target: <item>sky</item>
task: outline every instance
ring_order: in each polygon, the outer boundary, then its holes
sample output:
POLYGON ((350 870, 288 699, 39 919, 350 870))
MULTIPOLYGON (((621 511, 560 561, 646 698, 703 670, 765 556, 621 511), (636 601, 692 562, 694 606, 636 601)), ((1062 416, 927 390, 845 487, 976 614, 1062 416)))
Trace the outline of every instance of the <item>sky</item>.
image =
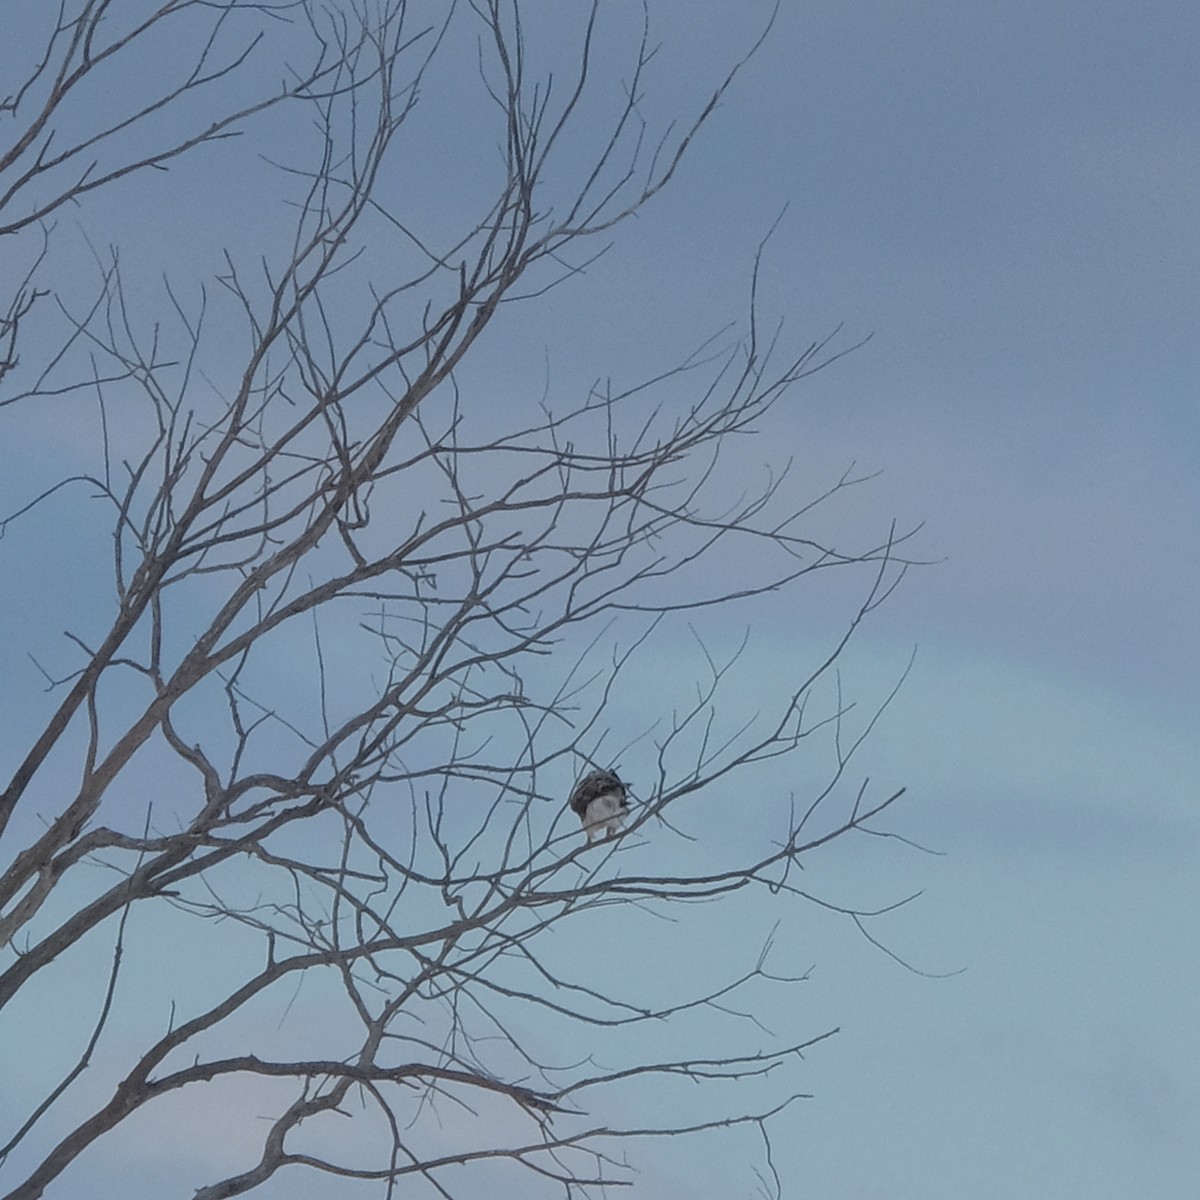
MULTIPOLYGON (((782 954, 813 966, 800 1019, 805 1029, 842 1031, 809 1053, 799 1079, 809 1098, 776 1128, 775 1160, 789 1196, 857 1200, 1129 1200, 1194 1196, 1200 1174, 1200 890, 1200 728, 1197 541, 1200 536, 1200 338, 1198 8, 1172 2, 783 0, 774 27, 666 191, 621 232, 611 251, 512 338, 512 378, 546 358, 550 381, 642 372, 678 358, 702 335, 743 314, 754 251, 769 229, 759 303, 797 336, 871 340, 800 388, 775 427, 773 444, 818 491, 851 463, 876 476, 831 510, 836 531, 920 525, 921 566, 873 619, 844 666, 848 690, 881 701, 916 652, 905 683, 863 750, 863 771, 909 789, 889 826, 937 854, 896 846, 835 859, 822 881, 838 897, 923 895, 871 931, 912 970, 826 916, 784 924, 776 935, 782 954)), ((651 0, 652 27, 664 45, 649 88, 660 111, 696 105, 753 38, 769 7, 651 0)), ((738 684, 747 698, 772 687, 781 648, 811 649, 829 614, 800 604, 762 609, 738 684)), ((702 1196, 727 1164, 701 1149, 647 1178, 661 1195, 702 1196)), ((144 212, 142 253, 153 263, 181 226, 180 213, 144 212)), ((722 915, 732 935, 761 939, 777 917, 767 903, 722 915)), ((471 126, 443 80, 444 137, 471 126)), ((123 201, 114 195, 88 219, 121 232, 123 201)), ((197 202, 222 203, 219 180, 196 167, 197 202)), ((655 954, 631 945, 627 969, 656 971, 655 954)), ((251 243, 262 231, 252 220, 229 236, 251 243)))

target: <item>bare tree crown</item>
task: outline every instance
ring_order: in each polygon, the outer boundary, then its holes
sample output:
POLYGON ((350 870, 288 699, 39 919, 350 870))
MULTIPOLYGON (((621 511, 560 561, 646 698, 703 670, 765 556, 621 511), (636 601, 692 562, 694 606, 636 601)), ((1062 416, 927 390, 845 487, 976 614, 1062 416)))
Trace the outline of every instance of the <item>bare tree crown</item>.
MULTIPOLYGON (((5 737, 0 824, 0 1031, 19 1000, 62 986, 61 961, 81 945, 106 946, 106 974, 77 981, 95 1003, 90 1027, 54 1031, 73 1046, 71 1066, 22 1090, 0 1117, 0 1196, 64 1195, 104 1138, 158 1104, 216 1087, 262 1121, 253 1158, 223 1165, 194 1192, 204 1200, 247 1194, 292 1166, 358 1194, 470 1197, 516 1177, 524 1195, 594 1196, 635 1179, 626 1147, 652 1137, 743 1128, 763 1135, 797 1094, 788 1065, 824 1032, 770 1040, 747 1012, 758 989, 795 986, 762 955, 716 954, 667 1001, 609 965, 597 925, 757 890, 829 906, 798 883, 803 858, 871 823, 900 796, 850 778, 851 759, 871 723, 851 734, 842 701, 820 709, 813 698, 862 620, 888 596, 907 566, 894 528, 872 545, 841 551, 809 532, 813 507, 856 477, 797 502, 786 470, 731 496, 723 461, 795 385, 845 352, 825 338, 793 349, 756 311, 757 258, 743 335, 709 340, 655 377, 527 402, 464 387, 463 362, 555 287, 572 288, 622 224, 663 190, 747 59, 739 60, 690 119, 657 129, 646 114, 655 48, 647 18, 616 91, 595 103, 601 4, 580 8, 570 55, 552 72, 534 68, 534 9, 509 0, 447 4, 207 0, 63 0, 29 25, 25 73, 0 102, 0 418, 51 411, 94 431, 83 464, 42 482, 0 514, 1 554, 32 521, 104 521, 108 581, 80 598, 86 623, 64 646, 29 646, 51 703, 27 742, 5 737), (219 165, 247 145, 271 163, 286 249, 256 258, 231 251, 205 285, 166 275, 151 297, 130 287, 119 251, 95 237, 95 283, 63 271, 55 249, 101 194, 137 205, 139 183, 184 162, 219 165), (629 744, 615 744, 611 726, 660 629, 792 587, 834 568, 863 574, 859 602, 828 651, 798 676, 778 712, 742 715, 725 695, 739 647, 697 642, 691 693, 629 744), (407 159, 406 137, 447 55, 472 63, 481 104, 462 117, 491 144, 491 191, 465 198, 455 235, 417 223, 404 204, 404 174, 440 167, 407 159), (228 939, 201 994, 186 984, 125 1049, 99 1103, 84 1087, 140 967, 126 960, 133 928, 228 939), (752 805, 744 799, 757 767, 823 740, 834 766, 816 791, 752 805), (604 839, 567 805, 576 780, 618 764, 636 803, 604 817, 604 839), (689 858, 687 812, 719 790, 742 832, 689 858), (722 1032, 693 1053, 646 1058, 636 1034, 647 1025, 681 1028, 699 1014, 722 1032), (631 1122, 632 1097, 666 1095, 678 1083, 707 1083, 714 1100, 631 1122), (295 1039, 246 1035, 296 1003, 319 1014, 295 1039), (590 929, 592 956, 564 954, 556 930, 590 929), (152 58, 169 66, 166 83, 132 82, 128 66, 152 58), (352 1117, 354 1154, 328 1131, 352 1117), (731 1104, 723 1081, 758 1082, 731 1104), (264 131, 304 130, 276 146, 264 131)), ((38 603, 37 575, 19 581, 25 603, 38 603)))

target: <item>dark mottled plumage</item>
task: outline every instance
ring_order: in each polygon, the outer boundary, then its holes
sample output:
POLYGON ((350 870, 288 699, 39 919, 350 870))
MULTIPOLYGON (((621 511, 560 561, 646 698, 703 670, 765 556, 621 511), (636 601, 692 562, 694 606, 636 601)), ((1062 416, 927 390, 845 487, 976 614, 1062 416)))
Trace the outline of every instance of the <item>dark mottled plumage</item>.
POLYGON ((610 835, 617 833, 628 810, 626 786, 615 773, 605 770, 597 770, 588 774, 577 783, 570 796, 569 805, 572 811, 578 815, 590 841, 605 831, 610 835))

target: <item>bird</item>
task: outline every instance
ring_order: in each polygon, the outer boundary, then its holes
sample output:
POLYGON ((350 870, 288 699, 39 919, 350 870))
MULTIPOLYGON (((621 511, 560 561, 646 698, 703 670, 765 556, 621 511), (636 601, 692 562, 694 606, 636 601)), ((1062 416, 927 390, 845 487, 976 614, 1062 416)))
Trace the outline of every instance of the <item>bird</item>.
POLYGON ((610 837, 619 832, 623 821, 629 810, 626 786, 614 772, 606 770, 595 770, 579 780, 569 797, 569 807, 580 819, 587 836, 588 845, 603 833, 610 837))

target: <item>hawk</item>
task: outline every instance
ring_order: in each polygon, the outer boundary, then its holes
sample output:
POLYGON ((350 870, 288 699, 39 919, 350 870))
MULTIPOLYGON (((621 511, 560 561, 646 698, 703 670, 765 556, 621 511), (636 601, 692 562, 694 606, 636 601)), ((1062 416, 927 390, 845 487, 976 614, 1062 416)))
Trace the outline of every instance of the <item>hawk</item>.
POLYGON ((588 845, 603 833, 611 837, 618 832, 629 809, 627 801, 627 788, 615 773, 605 770, 595 770, 580 780, 576 785, 569 798, 569 807, 580 819, 587 836, 588 845))

